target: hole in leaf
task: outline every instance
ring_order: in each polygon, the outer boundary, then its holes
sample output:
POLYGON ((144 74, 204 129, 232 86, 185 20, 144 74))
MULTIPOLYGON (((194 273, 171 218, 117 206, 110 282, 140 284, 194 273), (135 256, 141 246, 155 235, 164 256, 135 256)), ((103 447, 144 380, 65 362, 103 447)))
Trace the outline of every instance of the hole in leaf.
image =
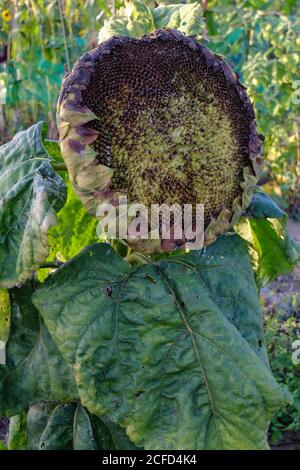
POLYGON ((112 295, 112 287, 109 285, 104 288, 104 293, 106 297, 111 297, 112 295))

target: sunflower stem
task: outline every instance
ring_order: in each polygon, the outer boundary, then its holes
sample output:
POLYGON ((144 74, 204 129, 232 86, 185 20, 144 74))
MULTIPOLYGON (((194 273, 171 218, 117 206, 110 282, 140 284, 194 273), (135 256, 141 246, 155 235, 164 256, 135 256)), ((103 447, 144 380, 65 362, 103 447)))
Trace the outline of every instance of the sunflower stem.
POLYGON ((68 171, 68 170, 65 164, 63 163, 51 162, 51 165, 54 170, 59 172, 60 171, 68 171))
POLYGON ((141 253, 137 252, 131 252, 125 259, 126 261, 131 264, 136 264, 143 265, 151 263, 151 259, 141 253))
POLYGON ((45 262, 41 264, 40 263, 39 269, 56 269, 60 267, 63 263, 64 262, 56 261, 51 261, 49 262, 45 262))

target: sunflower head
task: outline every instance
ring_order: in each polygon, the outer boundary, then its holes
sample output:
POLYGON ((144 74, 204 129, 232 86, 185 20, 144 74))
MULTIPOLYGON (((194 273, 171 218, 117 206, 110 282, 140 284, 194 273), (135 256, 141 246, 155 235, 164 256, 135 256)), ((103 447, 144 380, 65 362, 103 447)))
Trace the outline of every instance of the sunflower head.
POLYGON ((10 11, 11 10, 6 9, 2 11, 1 15, 3 20, 7 22, 10 22, 12 19, 12 15, 10 11))
MULTIPOLYGON (((159 30, 139 38, 115 37, 107 41, 78 59, 72 71, 64 80, 58 104, 58 115, 62 153, 68 167, 75 190, 93 214, 100 201, 115 202, 118 194, 126 194, 129 203, 141 203, 150 208, 151 204, 188 205, 204 204, 205 216, 205 243, 209 244, 221 233, 228 229, 249 203, 255 186, 257 169, 262 160, 260 152, 262 137, 257 133, 253 108, 244 87, 240 83, 236 75, 223 59, 215 55, 202 45, 176 30, 159 30)), ((183 239, 167 245, 161 239, 155 244, 139 243, 138 248, 148 252, 175 248, 185 243, 183 239)))

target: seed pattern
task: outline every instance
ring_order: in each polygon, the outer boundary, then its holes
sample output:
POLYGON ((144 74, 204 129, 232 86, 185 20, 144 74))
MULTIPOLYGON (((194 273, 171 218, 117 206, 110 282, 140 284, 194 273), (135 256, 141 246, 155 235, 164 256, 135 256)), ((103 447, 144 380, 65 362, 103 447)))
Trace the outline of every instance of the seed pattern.
MULTIPOLYGON (((234 224, 249 205, 256 187, 258 172, 263 160, 261 152, 263 136, 257 132, 253 106, 238 77, 224 60, 193 39, 173 29, 160 29, 139 38, 113 37, 80 57, 63 82, 57 108, 61 151, 67 166, 76 192, 91 214, 96 215, 97 207, 104 202, 118 206, 118 196, 126 194, 130 203, 158 204, 167 203, 181 213, 182 204, 205 204, 205 221, 204 246, 209 245, 234 224)), ((129 245, 146 253, 161 251, 170 251, 186 245, 185 237, 178 240, 174 233, 169 241, 161 234, 160 238, 153 242, 132 239, 129 232, 127 239, 129 245)))
POLYGON ((231 207, 234 200, 241 192, 242 170, 247 165, 250 119, 243 108, 237 90, 228 84, 224 74, 208 69, 204 55, 176 41, 157 41, 150 43, 146 41, 116 46, 112 52, 101 57, 92 73, 89 86, 83 93, 83 101, 100 119, 87 124, 99 132, 99 137, 93 144, 99 163, 112 167, 115 171, 110 189, 126 190, 130 202, 144 203, 148 206, 152 203, 204 204, 206 225, 225 207, 231 207))

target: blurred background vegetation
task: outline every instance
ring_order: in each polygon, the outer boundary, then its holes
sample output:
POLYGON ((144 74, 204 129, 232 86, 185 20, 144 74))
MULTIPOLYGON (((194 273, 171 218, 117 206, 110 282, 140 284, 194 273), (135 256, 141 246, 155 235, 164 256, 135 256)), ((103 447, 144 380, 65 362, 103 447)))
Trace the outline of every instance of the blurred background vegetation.
MULTIPOLYGON (((259 129, 266 137, 264 149, 267 160, 260 183, 295 220, 300 220, 300 0, 255 0, 251 1, 235 0, 201 0, 200 4, 206 23, 205 44, 219 54, 224 55, 238 73, 254 103, 259 129)), ((70 69, 79 55, 96 45, 98 32, 105 20, 123 12, 124 1, 86 0, 0 0, 0 144, 6 142, 18 131, 40 120, 49 121, 49 139, 57 139, 55 116, 56 100, 65 70, 70 69)), ((300 448, 300 402, 299 369, 291 363, 291 344, 300 335, 300 271, 298 271, 299 278, 285 278, 262 294, 265 307, 268 346, 272 367, 277 379, 282 383, 288 385, 295 399, 294 405, 282 410, 274 419, 271 426, 271 440, 278 441, 287 430, 294 432, 300 448)), ((168 2, 144 1, 153 8, 159 4, 190 3, 172 0, 168 2)), ((93 238, 94 221, 89 221, 90 238, 93 238)), ((76 216, 80 219, 88 216, 81 209, 76 216)), ((67 242, 68 251, 74 248, 67 242)))

